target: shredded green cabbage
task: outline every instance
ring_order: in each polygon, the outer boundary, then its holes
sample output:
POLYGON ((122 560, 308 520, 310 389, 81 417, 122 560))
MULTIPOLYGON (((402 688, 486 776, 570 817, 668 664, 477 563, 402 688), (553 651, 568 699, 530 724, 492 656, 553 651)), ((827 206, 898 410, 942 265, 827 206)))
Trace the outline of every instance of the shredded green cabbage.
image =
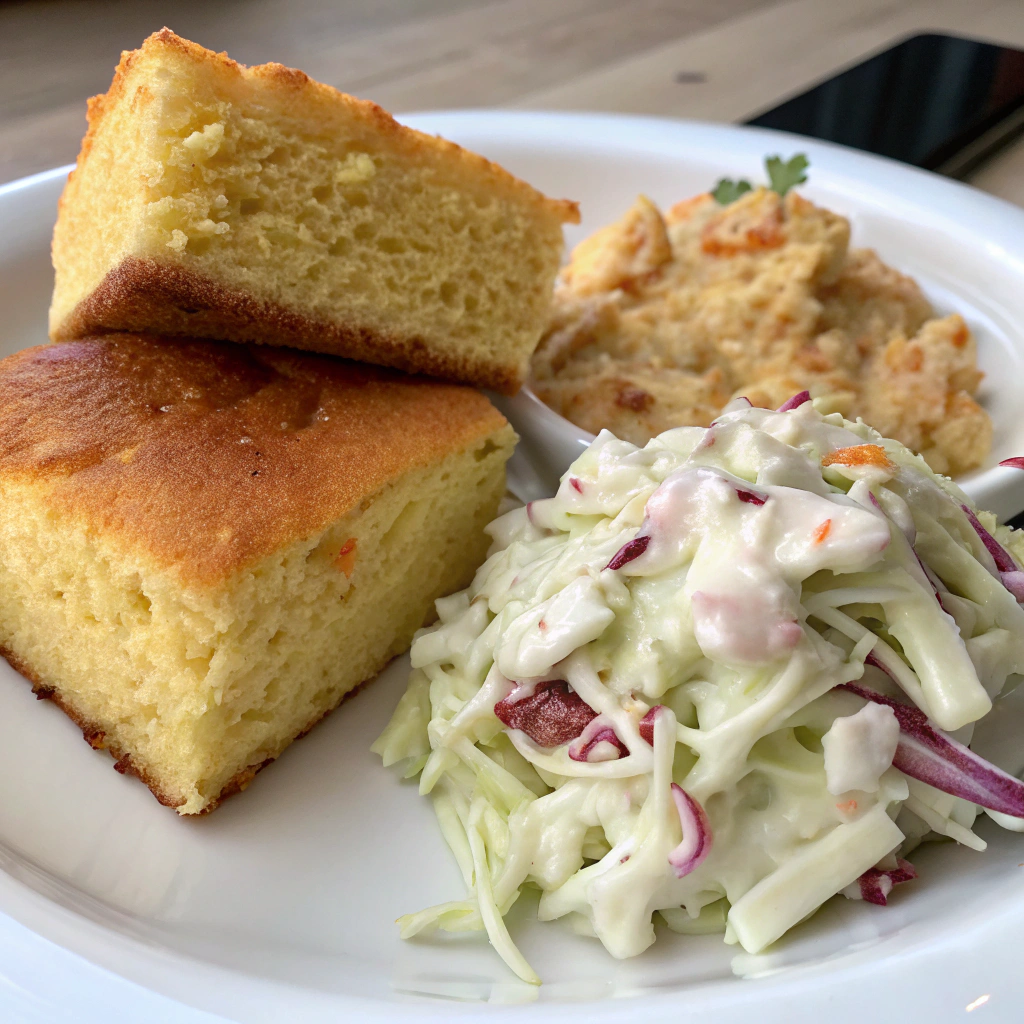
MULTIPOLYGON (((555 497, 509 512, 488 527, 495 543, 469 589, 438 602, 439 621, 414 641, 410 685, 373 750, 418 775, 466 882, 468 897, 401 918, 403 938, 432 929, 483 930, 509 967, 524 981, 539 983, 502 921, 526 884, 540 889, 540 919, 568 918, 619 957, 635 955, 654 942, 654 914, 685 935, 720 931, 752 953, 762 949, 873 868, 891 867, 927 836, 945 836, 979 851, 986 845, 971 831, 978 807, 892 768, 892 732, 871 731, 863 699, 839 686, 853 682, 912 703, 963 742, 1006 684, 1024 672, 1024 611, 1002 583, 990 555, 960 508, 968 498, 900 444, 807 403, 785 413, 754 409, 741 400, 728 408, 710 430, 678 427, 639 449, 604 432, 567 472, 555 497), (576 740, 547 745, 499 719, 494 708, 532 708, 553 683, 593 720, 576 740), (697 826, 672 804, 674 783, 705 813, 710 851, 688 861, 682 878, 673 867, 697 826), (878 761, 861 790, 832 792, 850 770, 878 761), (867 460, 847 459, 841 450, 875 446, 867 460), (608 562, 640 547, 641 553, 612 569, 608 562)), ((979 512, 983 525, 1020 560, 1024 538, 979 512)), ((991 813, 1008 828, 1022 828, 1022 819, 991 813)))

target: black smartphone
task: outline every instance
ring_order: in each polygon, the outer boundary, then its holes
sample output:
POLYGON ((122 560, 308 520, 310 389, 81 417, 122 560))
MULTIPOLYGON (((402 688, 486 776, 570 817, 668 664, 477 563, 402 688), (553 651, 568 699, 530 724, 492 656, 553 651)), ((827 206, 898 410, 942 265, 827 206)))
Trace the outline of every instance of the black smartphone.
POLYGON ((748 120, 747 124, 783 130, 838 143, 958 178, 966 177, 990 156, 1024 131, 1024 51, 966 38, 937 34, 920 34, 909 37, 772 108, 748 120))

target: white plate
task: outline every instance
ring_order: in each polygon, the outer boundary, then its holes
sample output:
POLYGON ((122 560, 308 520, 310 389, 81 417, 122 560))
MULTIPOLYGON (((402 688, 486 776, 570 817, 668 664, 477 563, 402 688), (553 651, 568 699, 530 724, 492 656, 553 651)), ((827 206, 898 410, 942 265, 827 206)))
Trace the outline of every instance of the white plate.
MULTIPOLYGON (((766 956, 748 957, 712 938, 663 937, 647 955, 621 963, 562 926, 531 923, 528 906, 515 908, 512 931, 547 983, 539 993, 513 979, 480 936, 403 944, 392 923, 396 915, 461 895, 461 883, 426 804, 367 751, 404 686, 407 664, 400 658, 378 682, 296 744, 247 791, 204 820, 182 820, 158 805, 141 785, 112 771, 110 759, 87 748, 73 725, 51 704, 34 701, 24 680, 0 664, 0 792, 0 1020, 153 1022, 490 1020, 569 1021, 785 1021, 954 1020, 984 995, 983 1019, 1016 1020, 1024 991, 1018 951, 1024 938, 1023 837, 981 827, 992 846, 984 856, 950 846, 928 848, 915 858, 922 876, 885 909, 837 900, 766 956)), ((844 150, 759 131, 654 120, 486 112, 409 118, 498 160, 551 193, 582 199, 585 218, 575 238, 617 215, 641 189, 663 204, 704 188, 722 174, 757 176, 764 153, 808 151, 812 164, 811 196, 853 215, 857 237, 924 281, 939 304, 963 310, 979 334, 999 457, 1024 448, 1024 422, 1014 423, 1024 351, 1016 326, 1024 309, 1024 213, 959 186, 844 150)), ((57 171, 0 189, 0 355, 44 340, 50 275, 47 245, 63 174, 57 171)), ((1024 484, 1013 474, 999 470, 979 475, 970 487, 1004 514, 1024 507, 1024 484)), ((531 438, 535 473, 556 472, 578 441, 537 428, 531 438)))

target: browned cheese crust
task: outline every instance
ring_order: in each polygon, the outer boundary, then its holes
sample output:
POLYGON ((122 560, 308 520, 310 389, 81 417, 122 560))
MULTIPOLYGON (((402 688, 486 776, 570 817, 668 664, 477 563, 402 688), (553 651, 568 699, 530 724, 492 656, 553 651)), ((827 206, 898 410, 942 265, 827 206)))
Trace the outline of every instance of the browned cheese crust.
POLYGON ((44 486, 54 509, 128 550, 143 553, 187 586, 213 586, 298 538, 309 536, 348 513, 410 469, 428 465, 503 427, 505 418, 477 391, 291 350, 205 342, 168 341, 125 333, 27 349, 0 361, 0 479, 44 486))
POLYGON ((624 216, 578 245, 556 288, 554 316, 533 358, 533 385, 539 397, 558 412, 593 434, 604 428, 639 446, 674 426, 708 426, 731 399, 743 396, 757 407, 775 408, 805 388, 828 411, 859 418, 922 455, 936 472, 954 475, 976 468, 990 456, 992 421, 976 399, 983 376, 978 368, 975 338, 959 314, 938 317, 916 282, 886 264, 871 250, 849 249, 850 221, 791 192, 784 197, 762 187, 722 206, 707 192, 676 204, 665 215, 643 195, 624 216))

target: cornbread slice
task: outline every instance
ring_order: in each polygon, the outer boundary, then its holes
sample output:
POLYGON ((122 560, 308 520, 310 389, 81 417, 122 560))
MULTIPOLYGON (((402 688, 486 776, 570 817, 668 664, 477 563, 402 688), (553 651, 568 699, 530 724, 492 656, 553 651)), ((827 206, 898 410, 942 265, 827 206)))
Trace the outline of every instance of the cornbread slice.
POLYGON ((87 134, 62 198, 52 246, 56 280, 50 315, 51 338, 65 340, 105 330, 123 330, 294 346, 515 393, 549 314, 553 280, 562 255, 562 222, 579 220, 575 203, 549 200, 493 163, 445 141, 403 127, 375 104, 355 99, 277 63, 248 68, 164 30, 147 38, 141 49, 123 54, 109 92, 89 101, 87 134))
POLYGON ((482 529, 493 516, 504 489, 504 466, 516 438, 502 416, 477 391, 283 349, 157 339, 124 334, 29 349, 0 361, 0 644, 7 659, 79 724, 92 745, 109 749, 119 770, 139 775, 161 802, 185 814, 203 813, 237 789, 408 644, 437 597, 468 584, 488 545, 482 529))

